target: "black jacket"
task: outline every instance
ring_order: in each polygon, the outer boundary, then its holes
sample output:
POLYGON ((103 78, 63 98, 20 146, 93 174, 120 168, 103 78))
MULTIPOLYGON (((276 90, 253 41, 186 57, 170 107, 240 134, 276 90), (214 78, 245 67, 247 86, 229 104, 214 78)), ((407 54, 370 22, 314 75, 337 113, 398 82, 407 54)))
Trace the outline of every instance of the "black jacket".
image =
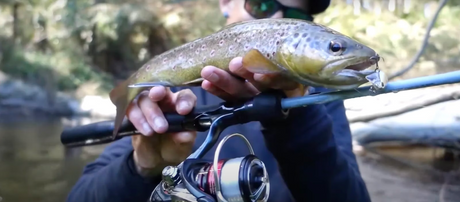
MULTIPOLYGON (((303 108, 292 109, 288 120, 276 123, 266 123, 252 122, 242 125, 236 125, 224 130, 221 138, 226 135, 237 132, 246 136, 251 143, 257 156, 263 160, 267 167, 270 177, 271 189, 269 202, 326 202, 330 201, 345 202, 366 202, 370 200, 365 184, 362 179, 352 150, 350 130, 345 114, 343 102, 338 101, 322 105, 313 105, 303 108)), ((143 179, 136 172, 133 164, 131 138, 127 137, 111 144, 105 150, 96 160, 85 167, 82 175, 69 194, 67 202, 145 202, 161 178, 143 179)), ((240 140, 235 139, 228 142, 223 148, 220 158, 230 158, 249 154, 246 147, 240 140)), ((198 105, 207 105, 216 104, 223 101, 199 88, 192 89, 198 97, 198 105)), ((198 133, 196 142, 195 149, 200 145, 205 137, 205 133, 198 133)), ((215 150, 213 149, 204 157, 211 160, 215 150)))

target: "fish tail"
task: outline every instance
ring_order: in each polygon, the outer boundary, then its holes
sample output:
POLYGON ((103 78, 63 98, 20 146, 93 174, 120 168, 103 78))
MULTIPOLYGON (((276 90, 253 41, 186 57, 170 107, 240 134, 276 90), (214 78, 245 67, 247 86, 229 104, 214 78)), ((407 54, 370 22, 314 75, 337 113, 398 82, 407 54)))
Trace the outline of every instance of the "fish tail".
POLYGON ((112 138, 115 139, 117 135, 122 123, 125 116, 130 103, 136 98, 139 93, 146 89, 149 89, 155 86, 160 86, 169 87, 174 86, 167 82, 144 82, 132 84, 130 83, 131 79, 127 79, 121 83, 116 86, 110 93, 110 98, 112 102, 116 107, 116 115, 114 125, 113 135, 112 138))
POLYGON ((114 128, 112 136, 113 139, 115 139, 121 126, 121 125, 126 114, 126 111, 129 105, 129 104, 134 98, 131 91, 133 90, 128 87, 129 81, 130 80, 126 80, 116 86, 110 93, 110 98, 112 102, 116 107, 116 115, 114 123, 114 128))

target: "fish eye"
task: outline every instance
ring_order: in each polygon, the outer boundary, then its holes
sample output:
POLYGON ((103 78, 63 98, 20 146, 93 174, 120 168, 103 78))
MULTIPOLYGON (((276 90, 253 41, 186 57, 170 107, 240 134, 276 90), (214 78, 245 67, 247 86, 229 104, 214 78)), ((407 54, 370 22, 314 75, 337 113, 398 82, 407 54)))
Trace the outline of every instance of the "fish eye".
POLYGON ((335 41, 331 41, 329 45, 329 49, 334 53, 339 53, 343 51, 343 47, 341 43, 335 41))

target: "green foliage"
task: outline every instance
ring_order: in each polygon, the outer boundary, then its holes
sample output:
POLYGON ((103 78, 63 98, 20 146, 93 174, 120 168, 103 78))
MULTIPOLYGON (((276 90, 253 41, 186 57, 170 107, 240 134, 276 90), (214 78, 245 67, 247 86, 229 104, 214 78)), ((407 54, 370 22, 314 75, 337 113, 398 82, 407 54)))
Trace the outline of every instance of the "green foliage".
MULTIPOLYGON (((0 14, 0 38, 4 39, 0 44, 0 70, 12 76, 42 85, 56 85, 57 89, 71 91, 88 82, 96 82, 103 83, 106 91, 112 87, 113 78, 123 79, 136 70, 148 59, 169 49, 195 39, 215 32, 223 26, 225 21, 218 8, 218 1, 212 0, 161 0, 155 1, 137 0, 24 0, 1 1, 0 14), (17 9, 17 18, 12 20, 14 5, 20 5, 17 9), (14 28, 18 30, 13 37, 14 28), (51 73, 54 79, 49 79, 51 73)), ((352 6, 336 0, 326 12, 315 17, 316 21, 331 27, 376 49, 384 58, 383 68, 393 70, 402 68, 419 49, 428 23, 430 19, 425 17, 423 11, 426 0, 414 4, 411 13, 390 12, 383 9, 380 14, 373 10, 361 10, 360 15, 354 15, 352 6)), ((448 5, 442 11, 430 37, 430 43, 421 60, 435 62, 440 66, 447 65, 441 61, 450 61, 449 66, 459 65, 460 29, 457 28, 460 14, 460 7, 448 5)), ((458 5, 458 0, 448 3, 458 5)))
MULTIPOLYGON (((112 71, 110 66, 118 62, 124 65, 121 71, 137 68, 141 61, 138 56, 139 52, 145 47, 145 42, 134 36, 140 32, 145 35, 151 34, 158 25, 158 21, 155 17, 154 13, 141 5, 130 2, 121 2, 121 4, 97 3, 90 1, 83 1, 69 0, 67 1, 42 1, 39 5, 32 1, 21 3, 16 12, 21 14, 12 22, 0 20, 4 27, 12 28, 16 25, 20 25, 20 31, 14 36, 11 28, 0 30, 0 35, 10 39, 15 39, 16 43, 11 43, 7 46, 0 47, 3 51, 1 70, 13 76, 33 82, 46 79, 31 79, 35 77, 42 77, 43 70, 54 70, 59 90, 72 90, 86 82, 93 81, 107 83, 109 74, 115 75, 121 73, 117 71, 112 71)), ((11 17, 14 8, 12 3, 9 7, 5 7, 6 15, 11 17)), ((111 85, 105 85, 106 89, 111 85)))
MULTIPOLYGON (((411 12, 404 15, 387 11, 385 9, 379 14, 374 11, 362 10, 359 15, 354 15, 352 7, 340 1, 334 1, 333 5, 324 13, 318 16, 316 21, 331 27, 376 49, 385 60, 382 64, 383 69, 388 69, 392 72, 402 68, 407 65, 414 55, 420 49, 428 24, 433 16, 425 17, 423 12, 424 4, 422 3, 414 5, 411 12)), ((456 6, 445 6, 441 12, 435 25, 431 32, 431 36, 429 40, 429 45, 422 56, 421 61, 432 61, 438 65, 437 69, 450 68, 459 69, 460 62, 459 58, 460 42, 458 25, 460 13, 460 7, 456 6), (448 65, 444 61, 451 61, 448 65)), ((415 75, 432 74, 439 70, 430 73, 417 68, 412 71, 415 75)), ((433 14, 437 5, 433 7, 433 14)))
MULTIPOLYGON (((106 83, 111 80, 107 75, 94 71, 92 67, 87 64, 89 63, 84 61, 84 56, 78 57, 73 51, 64 51, 57 53, 47 53, 26 51, 20 47, 14 47, 14 45, 5 45, 8 43, 2 42, 7 48, 2 50, 3 54, 0 64, 1 70, 16 78, 19 78, 39 85, 46 86, 53 85, 57 87, 57 90, 65 91, 74 90, 80 85, 89 81, 97 81, 106 83)), ((103 88, 107 90, 108 86, 104 84, 103 88)))

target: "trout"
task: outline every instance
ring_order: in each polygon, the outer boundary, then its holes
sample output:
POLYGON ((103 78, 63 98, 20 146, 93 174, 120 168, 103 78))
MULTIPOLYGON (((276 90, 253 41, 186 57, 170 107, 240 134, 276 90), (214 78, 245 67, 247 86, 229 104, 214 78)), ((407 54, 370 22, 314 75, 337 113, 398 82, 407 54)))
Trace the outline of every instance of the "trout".
POLYGON ((379 80, 382 72, 371 69, 373 65, 378 70, 379 55, 371 48, 328 27, 307 20, 280 18, 282 19, 261 19, 245 21, 231 24, 212 34, 195 40, 172 49, 154 57, 128 78, 113 89, 110 93, 110 99, 117 109, 114 126, 113 137, 115 137, 124 118, 129 103, 143 90, 156 86, 172 87, 177 86, 199 86, 203 80, 201 73, 202 68, 208 65, 215 66, 229 72, 228 67, 229 63, 233 58, 241 56, 243 65, 250 72, 262 74, 270 74, 275 73, 286 77, 300 84, 302 93, 307 86, 320 86, 338 90, 352 89, 370 81, 375 86, 382 88, 383 84, 379 80))

